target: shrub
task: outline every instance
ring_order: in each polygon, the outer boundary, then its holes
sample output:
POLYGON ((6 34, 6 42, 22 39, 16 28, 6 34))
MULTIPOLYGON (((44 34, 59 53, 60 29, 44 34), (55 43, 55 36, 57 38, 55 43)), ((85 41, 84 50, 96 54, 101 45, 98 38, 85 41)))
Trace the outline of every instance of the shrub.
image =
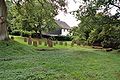
POLYGON ((55 36, 54 39, 60 41, 72 41, 73 38, 69 36, 55 36))
POLYGON ((118 49, 120 45, 120 28, 118 27, 119 28, 115 27, 111 27, 113 28, 109 30, 110 31, 106 33, 108 34, 106 34, 104 39, 102 43, 102 46, 106 48, 111 48, 118 49))
POLYGON ((10 34, 10 35, 19 36, 21 35, 21 31, 19 30, 13 30, 10 34))
POLYGON ((31 32, 26 31, 14 30, 9 34, 12 35, 16 36, 29 37, 31 34, 31 32))
POLYGON ((109 39, 105 39, 102 43, 102 46, 105 48, 111 48, 118 49, 120 44, 120 40, 119 42, 116 38, 107 38, 109 39))
POLYGON ((34 38, 40 38, 40 34, 38 33, 31 33, 31 37, 34 38))
POLYGON ((22 31, 22 37, 29 37, 31 34, 31 32, 26 31, 22 31))
MULTIPOLYGON (((53 40, 62 41, 71 41, 73 38, 70 36, 54 36, 46 35, 42 34, 42 37, 45 38, 53 40)), ((40 38, 40 34, 38 33, 33 33, 31 34, 32 38, 40 38)))

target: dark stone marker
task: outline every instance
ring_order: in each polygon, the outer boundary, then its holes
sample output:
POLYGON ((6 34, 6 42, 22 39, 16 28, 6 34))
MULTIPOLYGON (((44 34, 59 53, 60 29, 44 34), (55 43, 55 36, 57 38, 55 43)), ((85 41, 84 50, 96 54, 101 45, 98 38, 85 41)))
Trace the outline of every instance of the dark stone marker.
POLYGON ((71 42, 71 47, 75 46, 74 45, 74 42, 71 42))
POLYGON ((59 45, 63 45, 63 42, 61 41, 60 40, 59 45))
POLYGON ((44 44, 44 46, 47 46, 47 41, 45 41, 44 44))
POLYGON ((30 36, 28 39, 28 45, 32 45, 32 38, 30 36))
POLYGON ((25 42, 29 41, 28 40, 25 36, 24 41, 25 42))
POLYGON ((76 43, 79 47, 81 44, 79 40, 77 40, 76 43))
POLYGON ((67 42, 65 42, 65 46, 67 46, 67 42))
POLYGON ((42 41, 40 39, 39 41, 39 45, 42 45, 42 41))
POLYGON ((53 43, 52 40, 48 39, 47 41, 48 47, 53 47, 53 43))
POLYGON ((54 46, 56 46, 56 42, 52 42, 54 43, 54 46))
POLYGON ((33 46, 37 47, 38 46, 38 42, 37 41, 33 41, 33 46))
POLYGON ((57 44, 58 44, 58 41, 54 42, 57 44))

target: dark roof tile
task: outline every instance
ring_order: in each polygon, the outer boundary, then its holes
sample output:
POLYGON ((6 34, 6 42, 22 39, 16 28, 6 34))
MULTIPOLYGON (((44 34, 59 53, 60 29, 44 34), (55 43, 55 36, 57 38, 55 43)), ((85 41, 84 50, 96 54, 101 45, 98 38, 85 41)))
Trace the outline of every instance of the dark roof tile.
POLYGON ((70 26, 66 23, 62 21, 58 20, 55 20, 58 25, 62 28, 66 29, 70 29, 70 26))

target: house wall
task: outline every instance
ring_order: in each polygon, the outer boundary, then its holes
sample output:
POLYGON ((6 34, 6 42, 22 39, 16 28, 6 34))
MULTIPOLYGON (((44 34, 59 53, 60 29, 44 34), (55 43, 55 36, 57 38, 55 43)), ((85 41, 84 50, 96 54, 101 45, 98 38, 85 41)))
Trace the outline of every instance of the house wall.
POLYGON ((61 35, 63 36, 67 36, 69 33, 68 29, 61 29, 61 35))
POLYGON ((55 29, 54 31, 48 32, 48 34, 57 35, 61 35, 61 28, 57 28, 59 29, 55 29))

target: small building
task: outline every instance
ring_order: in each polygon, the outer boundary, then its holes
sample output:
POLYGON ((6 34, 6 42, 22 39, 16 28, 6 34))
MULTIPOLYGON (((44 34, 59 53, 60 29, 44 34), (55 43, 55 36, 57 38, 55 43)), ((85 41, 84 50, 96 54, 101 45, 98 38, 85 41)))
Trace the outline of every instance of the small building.
POLYGON ((49 35, 56 36, 65 36, 69 35, 71 27, 70 29, 70 26, 66 23, 64 22, 59 20, 55 20, 59 27, 53 31, 48 33, 49 35))

